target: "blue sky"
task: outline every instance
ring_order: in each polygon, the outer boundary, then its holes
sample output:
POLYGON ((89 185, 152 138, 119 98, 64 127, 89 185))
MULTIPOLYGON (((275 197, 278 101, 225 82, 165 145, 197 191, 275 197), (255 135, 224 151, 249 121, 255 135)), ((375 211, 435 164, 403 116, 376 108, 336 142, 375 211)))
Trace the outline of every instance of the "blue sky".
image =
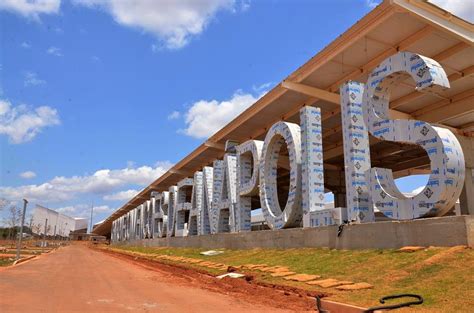
MULTIPOLYGON (((367 13, 376 2, 363 0, 311 1, 267 0, 263 1, 225 0, 187 1, 141 1, 137 2, 110 0, 42 1, 0 0, 0 196, 16 202, 27 196, 33 206, 38 203, 73 216, 87 216, 91 204, 97 207, 94 222, 101 220, 200 144, 203 140, 251 104, 267 90, 287 76, 367 13)), ((405 179, 403 190, 408 191, 420 186, 424 178, 405 179)))

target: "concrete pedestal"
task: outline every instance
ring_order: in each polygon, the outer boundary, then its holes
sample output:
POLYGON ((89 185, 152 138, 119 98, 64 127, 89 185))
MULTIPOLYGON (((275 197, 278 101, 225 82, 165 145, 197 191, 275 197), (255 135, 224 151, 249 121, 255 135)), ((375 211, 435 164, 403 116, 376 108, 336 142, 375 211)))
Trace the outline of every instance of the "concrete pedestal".
POLYGON ((474 216, 464 215, 404 221, 389 221, 350 225, 345 226, 341 236, 337 237, 338 226, 330 226, 314 228, 297 228, 291 229, 255 231, 238 233, 222 233, 218 234, 187 237, 175 237, 150 239, 116 243, 118 245, 188 247, 196 247, 210 249, 223 248, 232 249, 279 248, 327 247, 333 249, 364 249, 397 248, 405 246, 447 246, 466 245, 474 248, 474 216))

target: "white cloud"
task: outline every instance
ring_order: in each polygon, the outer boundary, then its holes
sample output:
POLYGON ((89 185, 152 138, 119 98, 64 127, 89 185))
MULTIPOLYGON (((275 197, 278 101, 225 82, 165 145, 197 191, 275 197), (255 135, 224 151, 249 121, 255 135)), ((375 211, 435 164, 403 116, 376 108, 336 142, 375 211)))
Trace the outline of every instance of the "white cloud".
POLYGON ((411 192, 411 194, 416 195, 420 193, 426 186, 424 185, 422 186, 421 186, 415 189, 411 192))
POLYGON ((30 202, 49 203, 58 203, 77 198, 82 195, 89 194, 104 196, 121 188, 128 185, 146 186, 166 172, 172 165, 168 162, 158 162, 155 167, 143 166, 135 168, 112 169, 101 169, 90 175, 66 177, 62 176, 58 176, 40 185, 25 185, 17 187, 0 187, 0 197, 10 200, 15 201, 19 199, 27 198, 30 202))
POLYGON ((259 99, 263 95, 263 91, 260 95, 254 95, 237 91, 233 95, 229 100, 222 101, 214 100, 202 100, 195 102, 185 114, 186 129, 180 131, 191 137, 198 138, 206 138, 210 136, 220 129, 259 99))
MULTIPOLYGON (((196 36, 203 32, 206 27, 219 10, 227 10, 231 11, 235 10, 236 0, 185 0, 175 1, 169 0, 165 1, 147 0, 134 1, 128 0, 74 0, 75 3, 91 8, 99 8, 104 10, 110 14, 116 22, 122 25, 139 29, 155 35, 160 40, 160 45, 152 45, 153 51, 157 51, 161 45, 169 49, 179 49, 186 45, 192 37, 196 36)), ((248 8, 248 1, 242 8, 248 8)))
POLYGON ((27 49, 31 48, 31 44, 27 42, 22 42, 21 45, 21 47, 27 49))
POLYGON ((181 114, 181 113, 177 111, 173 111, 171 114, 169 114, 167 118, 168 120, 172 120, 180 118, 181 114))
POLYGON ((34 72, 28 72, 26 73, 25 74, 24 85, 25 87, 30 86, 34 86, 46 84, 46 81, 38 78, 37 74, 34 72))
POLYGON ((20 177, 26 179, 30 179, 36 177, 36 173, 32 171, 25 171, 20 174, 20 177))
POLYGON ((13 107, 9 101, 3 100, 0 99, 0 135, 3 134, 8 136, 11 143, 17 144, 26 142, 31 140, 42 131, 43 128, 60 124, 60 118, 56 110, 48 106, 42 106, 38 107, 34 110, 25 105, 20 105, 13 107))
MULTIPOLYGON (((54 209, 52 209, 58 212, 61 213, 68 215, 76 214, 79 208, 79 205, 75 205, 77 206, 70 206, 62 207, 54 209)), ((81 207, 84 205, 80 205, 81 207)))
POLYGON ((60 5, 62 0, 0 0, 0 10, 3 10, 19 14, 25 17, 34 19, 38 20, 40 14, 55 14, 59 13, 60 5))
POLYGON ((94 213, 110 213, 115 209, 108 207, 110 206, 105 205, 101 205, 101 206, 94 207, 93 209, 94 213))
POLYGON ((250 8, 251 4, 251 0, 242 0, 241 3, 241 9, 242 11, 246 11, 250 8))
POLYGON ((106 195, 103 198, 104 200, 109 201, 125 201, 130 199, 137 195, 139 191, 138 190, 130 189, 129 190, 117 192, 117 193, 106 195))
POLYGON ((266 93, 273 84, 273 82, 267 82, 260 85, 253 85, 252 87, 253 91, 259 94, 263 94, 266 93))
POLYGON ((429 1, 438 6, 471 23, 474 23, 474 2, 471 0, 431 0, 429 1))
POLYGON ((63 56, 61 49, 57 47, 51 46, 52 47, 48 48, 46 52, 49 54, 60 57, 63 56))
MULTIPOLYGON (((76 217, 89 218, 90 216, 91 209, 92 205, 82 204, 78 204, 76 205, 72 205, 63 207, 55 208, 51 208, 54 210, 61 213, 72 217, 76 217)), ((94 213, 111 213, 115 210, 107 205, 101 205, 99 206, 95 206, 93 207, 94 215, 96 214, 94 213)))
POLYGON ((378 5, 379 5, 382 0, 365 0, 366 5, 370 8, 374 8, 378 5))

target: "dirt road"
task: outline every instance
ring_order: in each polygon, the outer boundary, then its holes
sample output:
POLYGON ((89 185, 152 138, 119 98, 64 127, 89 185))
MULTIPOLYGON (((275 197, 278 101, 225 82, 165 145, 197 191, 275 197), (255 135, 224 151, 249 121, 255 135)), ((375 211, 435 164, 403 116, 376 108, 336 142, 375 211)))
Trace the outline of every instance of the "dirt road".
POLYGON ((141 267, 137 265, 94 250, 82 245, 72 245, 16 266, 0 270, 0 313, 19 312, 173 312, 289 312, 284 310, 249 303, 238 298, 187 285, 181 281, 177 282, 169 275, 141 267))

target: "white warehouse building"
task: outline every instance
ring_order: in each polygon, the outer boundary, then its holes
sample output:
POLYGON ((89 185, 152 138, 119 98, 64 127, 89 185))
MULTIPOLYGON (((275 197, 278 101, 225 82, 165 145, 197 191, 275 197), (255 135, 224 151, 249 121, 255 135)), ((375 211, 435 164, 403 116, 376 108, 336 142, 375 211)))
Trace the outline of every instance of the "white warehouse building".
POLYGON ((84 218, 74 218, 48 208, 44 207, 40 205, 36 205, 33 215, 31 223, 32 232, 38 235, 42 235, 46 233, 47 236, 56 236, 67 237, 72 232, 78 230, 85 229, 87 230, 88 221, 84 218))

